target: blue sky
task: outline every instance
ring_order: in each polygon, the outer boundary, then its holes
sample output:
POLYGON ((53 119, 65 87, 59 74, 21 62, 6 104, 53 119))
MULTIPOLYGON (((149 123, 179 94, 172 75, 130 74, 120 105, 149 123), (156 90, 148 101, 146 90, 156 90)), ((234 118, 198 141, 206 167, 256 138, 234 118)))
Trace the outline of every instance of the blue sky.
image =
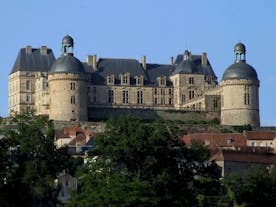
POLYGON ((140 60, 143 55, 147 55, 147 62, 156 63, 169 63, 171 56, 175 56, 187 49, 194 54, 200 54, 205 51, 220 82, 225 69, 234 62, 233 49, 234 45, 241 40, 247 47, 247 62, 256 69, 260 82, 260 110, 261 122, 263 126, 271 125, 276 126, 276 113, 274 109, 276 98, 276 54, 275 50, 276 36, 276 1, 272 0, 261 1, 253 0, 208 0, 108 0, 49 0, 45 1, 39 0, 11 0, 0 2, 0 18, 1 36, 0 64, 1 68, 0 85, 0 116, 7 116, 8 100, 8 77, 20 48, 30 45, 37 48, 45 44, 54 51, 55 56, 59 57, 61 50, 61 39, 67 34, 71 35, 75 42, 75 54, 81 61, 85 61, 87 55, 97 54, 97 57, 135 58, 140 60))

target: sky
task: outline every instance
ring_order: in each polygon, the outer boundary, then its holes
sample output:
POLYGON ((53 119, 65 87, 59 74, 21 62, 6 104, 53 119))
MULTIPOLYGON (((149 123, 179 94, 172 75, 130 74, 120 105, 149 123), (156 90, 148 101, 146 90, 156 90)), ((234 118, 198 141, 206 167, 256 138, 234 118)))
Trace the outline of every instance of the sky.
POLYGON ((34 49, 44 45, 53 50, 57 59, 61 53, 61 39, 68 34, 73 37, 75 42, 74 53, 77 58, 84 62, 87 56, 95 54, 99 57, 112 58, 134 58, 140 60, 142 56, 146 54, 148 63, 160 63, 165 64, 170 63, 170 57, 182 53, 187 49, 193 54, 200 54, 205 51, 220 82, 224 72, 234 61, 233 49, 236 43, 241 42, 245 44, 247 49, 247 63, 251 65, 256 69, 260 83, 259 93, 261 126, 276 126, 276 112, 275 108, 276 94, 276 52, 275 48, 276 38, 276 0, 259 1, 255 0, 129 0, 51 0, 44 1, 40 0, 12 0, 6 1, 0 0, 0 41, 1 45, 0 58, 1 73, 0 78, 0 116, 4 117, 8 116, 8 77, 15 62, 19 49, 31 44, 34 49))

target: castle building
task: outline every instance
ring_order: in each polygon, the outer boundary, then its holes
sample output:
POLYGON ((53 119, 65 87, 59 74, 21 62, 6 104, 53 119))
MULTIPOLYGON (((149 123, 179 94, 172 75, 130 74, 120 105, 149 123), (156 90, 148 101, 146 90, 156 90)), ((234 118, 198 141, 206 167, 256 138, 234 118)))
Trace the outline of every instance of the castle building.
POLYGON ((29 46, 20 50, 12 70, 9 76, 9 114, 34 109, 37 114, 49 115, 49 119, 68 121, 72 120, 83 121, 92 120, 95 110, 110 109, 165 111, 171 110, 182 112, 217 112, 222 125, 242 125, 249 124, 253 126, 260 126, 258 94, 259 81, 255 69, 246 63, 246 48, 241 42, 234 47, 235 63, 226 70, 220 85, 205 52, 197 56, 186 50, 181 54, 177 55, 176 59, 171 58, 170 64, 154 64, 146 62, 146 56, 142 57, 141 62, 135 59, 98 58, 94 55, 89 55, 86 62, 80 62, 74 55, 74 39, 67 35, 62 39, 62 55, 56 60, 52 50, 43 45, 40 49, 35 49, 29 46))

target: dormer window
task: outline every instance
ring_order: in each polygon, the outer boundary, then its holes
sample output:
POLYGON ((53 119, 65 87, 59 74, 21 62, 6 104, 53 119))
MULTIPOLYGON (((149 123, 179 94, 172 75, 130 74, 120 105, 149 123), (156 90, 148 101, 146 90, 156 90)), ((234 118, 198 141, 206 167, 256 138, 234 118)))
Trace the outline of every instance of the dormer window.
POLYGON ((143 76, 135 76, 136 84, 138 86, 142 86, 143 84, 143 76))
POLYGON ((121 74, 121 84, 124 85, 129 85, 130 83, 130 74, 128 73, 125 73, 121 74))
POLYGON ((160 76, 162 77, 158 77, 159 86, 161 87, 165 87, 166 85, 166 76, 160 76))
POLYGON ((106 79, 107 85, 114 85, 115 79, 113 74, 111 74, 107 76, 107 81, 106 79))

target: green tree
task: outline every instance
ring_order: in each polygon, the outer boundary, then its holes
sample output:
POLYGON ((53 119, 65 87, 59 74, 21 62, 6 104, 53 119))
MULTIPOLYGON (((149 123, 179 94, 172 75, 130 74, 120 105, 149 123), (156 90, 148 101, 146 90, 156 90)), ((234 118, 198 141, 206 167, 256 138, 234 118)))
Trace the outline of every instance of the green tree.
POLYGON ((243 205, 247 207, 270 206, 274 206, 276 202, 276 169, 273 169, 271 173, 264 167, 255 167, 250 169, 246 175, 241 176, 234 174, 230 175, 226 177, 224 182, 227 184, 235 196, 235 200, 237 205, 243 205))
POLYGON ((5 135, 5 139, 1 140, 1 146, 0 163, 1 167, 0 171, 1 181, 0 189, 2 202, 0 206, 7 206, 6 203, 10 206, 18 206, 23 204, 27 206, 53 206, 56 201, 55 199, 57 190, 54 184, 56 174, 66 168, 68 157, 65 149, 56 149, 54 142, 54 128, 53 123, 44 116, 35 116, 33 112, 26 112, 24 113, 15 115, 11 120, 9 129, 5 129, 1 133, 5 135))
POLYGON ((207 149, 198 144, 193 144, 192 148, 187 148, 180 139, 178 127, 173 123, 160 121, 149 124, 145 124, 141 120, 128 116, 110 120, 107 124, 106 132, 95 139, 96 148, 90 154, 91 163, 89 169, 80 175, 85 180, 80 183, 80 190, 76 192, 67 206, 89 206, 92 198, 92 193, 95 197, 100 192, 104 194, 100 197, 105 197, 106 201, 103 205, 103 199, 94 200, 93 206, 111 206, 115 199, 119 199, 120 203, 112 206, 222 206, 217 204, 224 193, 223 188, 220 184, 219 180, 220 174, 216 165, 208 165, 209 154, 207 149), (154 203, 129 203, 129 197, 136 201, 148 201, 150 197, 154 203), (99 172, 100 176, 96 177, 91 175, 95 172, 99 172), (123 196, 119 193, 110 193, 116 190, 123 192, 123 196), (103 190, 99 190, 98 184, 105 186, 103 190), (141 186, 146 189, 147 194, 144 194, 141 186), (103 176, 107 171, 109 176, 103 176), (98 170, 93 167, 98 165, 98 170), (96 156, 100 162, 96 161, 96 156), (104 166, 108 163, 108 167, 104 166), (120 184, 124 181, 124 185, 120 184), (128 191, 124 191, 125 187, 128 191))

